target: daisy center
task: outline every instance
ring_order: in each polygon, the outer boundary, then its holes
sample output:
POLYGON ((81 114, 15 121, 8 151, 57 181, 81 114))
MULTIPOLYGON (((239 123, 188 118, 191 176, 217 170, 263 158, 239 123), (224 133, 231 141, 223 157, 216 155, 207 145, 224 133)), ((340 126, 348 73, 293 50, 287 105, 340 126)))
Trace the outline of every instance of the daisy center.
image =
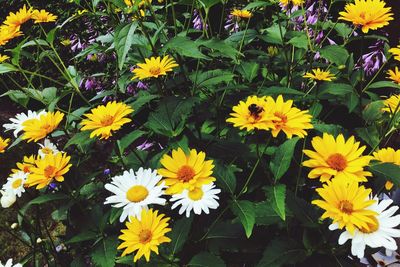
POLYGON ((13 189, 15 189, 19 188, 22 184, 22 179, 15 179, 17 180, 13 181, 12 186, 13 189))
POLYGON ((375 216, 372 216, 369 218, 373 220, 373 223, 367 222, 368 229, 361 227, 363 228, 359 228, 359 230, 363 233, 367 234, 375 232, 379 229, 379 223, 377 219, 376 220, 375 216))
MULTIPOLYGON (((281 112, 275 112, 274 115, 279 118, 280 118, 280 121, 277 123, 283 124, 287 123, 288 119, 286 115, 281 112)), ((278 121, 273 121, 276 122, 278 121)))
POLYGON ((48 166, 44 168, 44 176, 48 178, 53 178, 55 176, 56 172, 56 168, 54 166, 50 165, 48 165, 48 166))
POLYGON ((184 182, 188 182, 193 179, 194 175, 195 177, 195 172, 193 168, 189 166, 185 165, 178 170, 177 175, 178 179, 184 182))
POLYGON ((201 188, 194 188, 194 189, 189 191, 188 196, 191 200, 196 201, 201 200, 204 194, 204 193, 201 188))
POLYGON ((51 125, 49 124, 45 124, 45 126, 44 124, 42 128, 46 131, 45 132, 49 133, 53 130, 51 125))
POLYGON ((343 171, 347 166, 347 162, 346 158, 342 155, 338 153, 336 153, 331 155, 330 155, 327 160, 328 165, 333 169, 337 170, 338 171, 343 171))
POLYGON ((156 76, 160 75, 161 71, 161 68, 157 66, 152 66, 154 67, 150 67, 149 71, 152 75, 156 76))
POLYGON ((339 202, 339 206, 338 208, 344 213, 348 214, 352 214, 353 210, 353 204, 347 200, 342 200, 339 202))
POLYGON ((140 231, 139 236, 139 241, 142 243, 147 243, 151 241, 152 237, 152 233, 151 231, 147 229, 144 229, 140 231))
POLYGON ((141 185, 136 185, 134 186, 133 186, 127 191, 126 196, 129 201, 132 202, 136 203, 142 201, 146 199, 149 193, 146 187, 145 187, 141 185))
POLYGON ((44 154, 52 154, 53 152, 53 150, 51 148, 45 147, 41 149, 41 152, 44 154))
POLYGON ((114 120, 114 117, 110 115, 104 115, 100 122, 102 126, 111 126, 109 125, 113 124, 114 120))
POLYGON ((22 169, 24 173, 30 173, 30 166, 28 165, 24 165, 22 169))

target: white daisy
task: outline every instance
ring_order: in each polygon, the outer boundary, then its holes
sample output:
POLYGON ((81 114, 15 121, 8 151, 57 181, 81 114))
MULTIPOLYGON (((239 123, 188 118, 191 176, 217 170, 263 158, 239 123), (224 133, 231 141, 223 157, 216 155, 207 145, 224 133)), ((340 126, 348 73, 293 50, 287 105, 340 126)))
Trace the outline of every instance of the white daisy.
POLYGON ((3 185, 3 190, 13 192, 16 196, 21 197, 21 194, 26 191, 25 190, 24 185, 28 175, 28 173, 24 173, 23 171, 18 171, 18 172, 11 174, 11 176, 7 179, 7 183, 3 185))
POLYGON ((13 192, 9 190, 5 191, 4 190, 0 190, 1 195, 2 195, 0 199, 0 203, 3 208, 8 208, 12 206, 16 201, 16 196, 13 192))
POLYGON ((105 188, 109 191, 116 194, 107 198, 104 204, 114 204, 113 207, 119 208, 123 207, 123 211, 120 217, 120 222, 124 222, 129 215, 140 219, 140 216, 142 209, 147 209, 149 204, 154 204, 165 205, 166 200, 160 197, 164 194, 164 190, 165 186, 164 183, 158 185, 163 176, 158 175, 156 170, 140 168, 136 173, 131 168, 129 171, 125 171, 122 176, 116 176, 112 178, 112 182, 105 185, 105 188))
POLYGON ((18 137, 18 133, 23 130, 23 128, 22 124, 26 121, 32 119, 39 118, 41 115, 46 114, 46 111, 41 111, 38 113, 34 111, 28 110, 27 114, 23 113, 17 114, 14 118, 10 118, 11 123, 7 124, 4 124, 3 127, 7 130, 5 131, 14 130, 14 136, 17 137, 18 137))
POLYGON ((41 147, 38 152, 38 155, 42 158, 49 154, 56 154, 59 152, 60 152, 55 145, 50 140, 46 138, 44 141, 44 144, 39 144, 40 148, 41 147))
POLYGON ((22 267, 22 264, 18 263, 13 265, 12 261, 14 260, 10 259, 3 265, 0 260, 0 267, 22 267))
MULTIPOLYGON (((377 201, 367 209, 374 210, 377 214, 375 218, 376 225, 369 225, 371 229, 356 229, 353 236, 347 230, 341 234, 338 241, 340 245, 344 244, 347 240, 352 239, 351 251, 353 255, 363 259, 364 255, 364 250, 367 245, 372 248, 376 248, 383 247, 390 250, 397 250, 397 245, 393 237, 400 237, 400 229, 395 229, 400 223, 400 215, 393 216, 399 208, 398 206, 394 206, 387 208, 392 204, 393 200, 389 199, 384 199, 379 202, 377 198, 373 198, 377 201)), ((329 226, 330 231, 338 229, 338 224, 333 224, 329 226)))
POLYGON ((220 198, 216 195, 222 191, 219 189, 215 189, 215 185, 213 183, 204 185, 200 188, 196 188, 190 191, 186 189, 181 193, 172 195, 171 202, 175 202, 171 208, 174 209, 180 205, 179 214, 183 214, 186 209, 186 217, 190 217, 190 212, 193 210, 195 214, 200 215, 204 210, 204 213, 209 214, 209 209, 216 209, 219 205, 218 201, 216 201, 220 198))

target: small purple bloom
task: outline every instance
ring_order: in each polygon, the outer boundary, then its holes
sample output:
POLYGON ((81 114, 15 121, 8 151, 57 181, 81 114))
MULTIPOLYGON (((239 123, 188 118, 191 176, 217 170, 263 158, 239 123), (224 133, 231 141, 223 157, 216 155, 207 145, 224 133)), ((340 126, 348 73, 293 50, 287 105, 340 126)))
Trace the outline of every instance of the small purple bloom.
POLYGON ((146 139, 146 141, 141 144, 142 145, 137 146, 138 151, 139 150, 143 150, 141 151, 147 150, 153 146, 154 144, 150 142, 149 143, 146 139))
POLYGON ((104 169, 103 174, 106 175, 110 175, 111 171, 108 167, 107 169, 104 169))
POLYGON ((225 30, 232 32, 238 32, 240 28, 238 21, 235 20, 233 15, 229 15, 227 21, 226 19, 225 27, 224 25, 225 30))
POLYGON ((52 191, 53 191, 57 188, 57 184, 55 183, 50 183, 48 187, 49 190, 52 191))
MULTIPOLYGON (((202 20, 201 16, 198 10, 196 9, 194 9, 193 17, 194 17, 192 21, 193 25, 193 28, 199 30, 203 30, 203 24, 204 24, 202 20)), ((208 26, 205 22, 205 29, 208 29, 208 26)))
POLYGON ((371 76, 375 74, 377 72, 384 62, 388 61, 387 60, 384 54, 384 47, 385 43, 383 40, 379 40, 373 45, 368 47, 368 48, 373 50, 372 51, 368 53, 361 56, 356 65, 357 70, 358 69, 362 67, 364 69, 365 73, 367 76, 371 76))

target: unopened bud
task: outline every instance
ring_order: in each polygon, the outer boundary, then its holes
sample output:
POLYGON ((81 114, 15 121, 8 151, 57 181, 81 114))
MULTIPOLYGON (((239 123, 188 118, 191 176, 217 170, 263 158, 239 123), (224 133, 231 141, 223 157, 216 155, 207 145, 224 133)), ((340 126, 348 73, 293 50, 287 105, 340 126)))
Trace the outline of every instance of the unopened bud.
POLYGON ((43 242, 44 241, 40 238, 37 238, 36 243, 39 244, 43 242))
POLYGON ((11 229, 16 229, 18 227, 18 223, 14 223, 11 225, 11 229))

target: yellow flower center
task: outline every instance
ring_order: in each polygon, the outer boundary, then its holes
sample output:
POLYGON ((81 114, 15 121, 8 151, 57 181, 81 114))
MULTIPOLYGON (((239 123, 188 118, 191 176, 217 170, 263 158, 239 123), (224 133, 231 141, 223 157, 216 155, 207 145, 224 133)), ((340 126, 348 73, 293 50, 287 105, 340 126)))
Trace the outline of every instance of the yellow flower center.
POLYGON ((22 179, 16 179, 12 184, 12 188, 15 189, 19 188, 22 184, 22 179))
POLYGON ((53 150, 51 148, 45 147, 41 149, 41 152, 44 154, 52 154, 53 152, 53 150))
MULTIPOLYGON (((281 119, 282 120, 278 122, 282 124, 283 124, 287 123, 288 119, 286 115, 281 112, 276 112, 273 114, 277 117, 281 119)), ((274 122, 276 122, 275 120, 274 122)))
POLYGON ((188 182, 188 181, 192 180, 195 175, 195 171, 194 170, 191 166, 185 165, 178 170, 177 175, 178 179, 184 182, 188 182))
POLYGON ((339 207, 338 207, 340 211, 349 215, 352 214, 353 210, 353 204, 347 200, 341 200, 339 203, 339 207))
POLYGON ((47 133, 53 132, 52 131, 53 129, 51 125, 50 124, 46 124, 44 125, 43 125, 42 129, 47 133))
POLYGON ((30 167, 32 166, 28 165, 24 165, 22 169, 24 173, 30 173, 30 167))
POLYGON ((142 243, 147 243, 151 241, 152 237, 152 233, 151 231, 147 229, 144 229, 140 231, 139 236, 139 241, 142 243))
POLYGON ((379 228, 379 223, 375 216, 370 216, 372 217, 368 217, 373 220, 373 223, 371 223, 367 222, 368 229, 361 227, 363 228, 359 228, 359 230, 363 233, 369 234, 370 233, 376 232, 379 228))
POLYGON ((191 200, 196 201, 200 200, 200 198, 201 200, 204 194, 201 188, 194 188, 193 190, 189 191, 188 196, 191 200))
POLYGON ((152 75, 156 76, 160 75, 161 71, 161 68, 157 66, 154 66, 150 68, 149 71, 152 75))
POLYGON ((111 126, 109 125, 113 124, 114 120, 114 117, 110 115, 104 115, 100 122, 102 126, 111 126))
POLYGON ((366 15, 367 14, 363 11, 364 12, 361 12, 359 16, 363 19, 365 19, 366 15))
POLYGON ((133 186, 127 191, 126 196, 129 201, 132 202, 136 203, 142 201, 147 197, 149 193, 146 187, 145 187, 141 185, 136 185, 134 186, 133 186))
POLYGON ((327 160, 328 165, 333 169, 337 170, 338 171, 343 171, 347 166, 347 162, 346 158, 342 155, 338 153, 336 153, 331 155, 330 155, 327 160))
POLYGON ((44 172, 44 176, 47 178, 53 178, 55 176, 56 172, 56 168, 54 166, 50 165, 46 166, 48 167, 45 167, 44 172))

